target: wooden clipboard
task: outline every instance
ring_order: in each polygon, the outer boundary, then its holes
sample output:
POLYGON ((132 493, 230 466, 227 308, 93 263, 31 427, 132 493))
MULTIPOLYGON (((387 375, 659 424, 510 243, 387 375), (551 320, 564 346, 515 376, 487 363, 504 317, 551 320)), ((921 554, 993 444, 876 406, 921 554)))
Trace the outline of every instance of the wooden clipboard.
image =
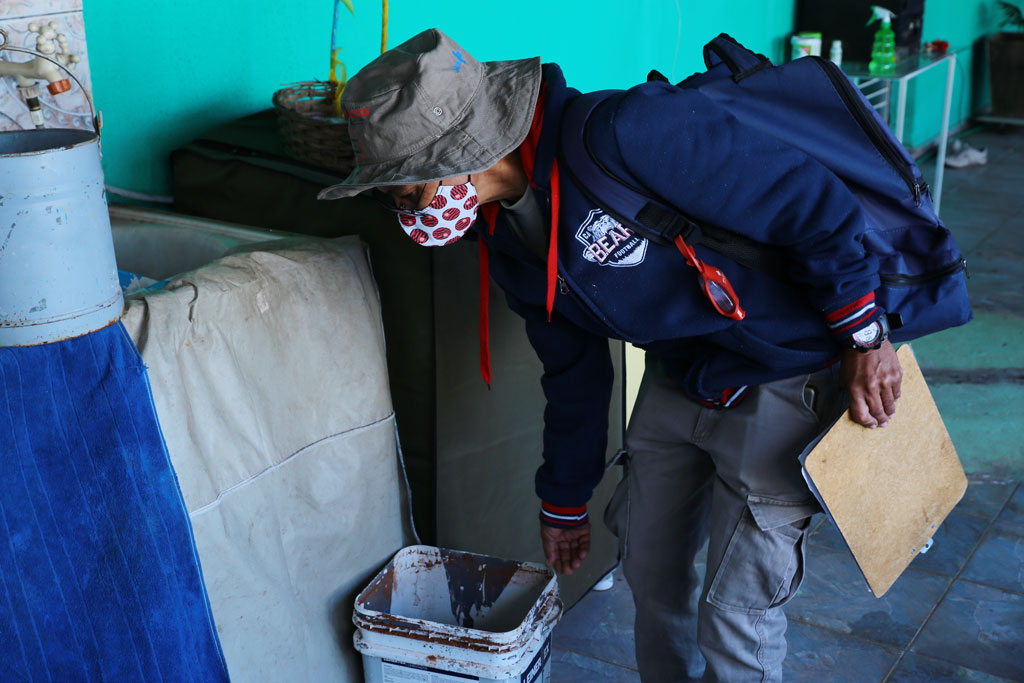
POLYGON ((852 422, 847 411, 836 423, 802 458, 805 478, 850 549, 875 597, 884 595, 900 575, 934 535, 941 523, 966 492, 966 476, 910 346, 904 345, 896 352, 903 370, 901 393, 894 416, 885 428, 869 429, 852 422))

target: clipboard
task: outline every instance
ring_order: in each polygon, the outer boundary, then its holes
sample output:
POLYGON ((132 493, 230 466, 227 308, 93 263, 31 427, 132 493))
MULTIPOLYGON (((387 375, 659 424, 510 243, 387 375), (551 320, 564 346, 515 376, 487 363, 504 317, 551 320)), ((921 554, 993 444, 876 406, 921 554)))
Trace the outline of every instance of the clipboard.
POLYGON ((938 527, 963 496, 967 487, 966 476, 910 346, 905 344, 896 352, 903 370, 901 393, 895 414, 885 428, 868 429, 852 421, 847 411, 817 442, 811 444, 800 457, 804 476, 810 488, 850 549, 873 595, 882 597, 915 557, 927 548, 938 527))

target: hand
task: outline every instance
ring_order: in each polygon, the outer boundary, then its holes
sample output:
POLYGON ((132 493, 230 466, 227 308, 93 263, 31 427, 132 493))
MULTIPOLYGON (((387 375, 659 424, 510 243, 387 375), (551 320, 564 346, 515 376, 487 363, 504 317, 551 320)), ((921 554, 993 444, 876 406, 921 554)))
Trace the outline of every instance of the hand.
POLYGON ((589 522, 582 526, 574 528, 557 528, 541 524, 541 537, 547 565, 553 567, 557 573, 570 575, 581 566, 582 562, 589 553, 591 528, 589 522))
POLYGON ((852 420, 868 428, 885 427, 889 420, 895 414, 895 402, 900 396, 902 372, 896 353, 890 342, 885 341, 879 349, 863 353, 852 349, 844 351, 841 363, 841 378, 850 395, 850 416, 852 420))

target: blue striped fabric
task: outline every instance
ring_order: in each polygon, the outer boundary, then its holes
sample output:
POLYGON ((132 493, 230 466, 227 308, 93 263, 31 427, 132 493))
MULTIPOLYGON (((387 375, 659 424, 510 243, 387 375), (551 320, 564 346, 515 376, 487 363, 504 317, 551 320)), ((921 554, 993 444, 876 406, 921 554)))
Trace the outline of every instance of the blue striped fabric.
POLYGON ((162 437, 143 364, 124 328, 118 323, 84 337, 30 348, 0 348, 0 681, 226 681, 228 677, 209 606, 186 509, 162 437))

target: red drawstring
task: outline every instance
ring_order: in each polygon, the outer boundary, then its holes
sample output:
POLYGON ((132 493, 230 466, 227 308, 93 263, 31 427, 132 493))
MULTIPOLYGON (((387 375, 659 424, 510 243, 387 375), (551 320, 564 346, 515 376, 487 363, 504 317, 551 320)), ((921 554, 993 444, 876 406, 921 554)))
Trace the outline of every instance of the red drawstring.
MULTIPOLYGON (((553 310, 557 279, 557 231, 560 199, 559 186, 559 177, 557 161, 553 161, 550 179, 551 227, 547 263, 546 311, 550 322, 553 310)), ((532 179, 537 148, 543 123, 544 108, 547 92, 547 84, 543 83, 531 128, 526 139, 519 149, 522 166, 527 177, 532 179)))
MULTIPOLYGON (((489 338, 489 259, 486 242, 481 238, 479 242, 479 286, 480 290, 479 311, 479 320, 480 370, 482 378, 490 390, 492 376, 490 359, 489 338)), ((489 225, 489 234, 494 235, 494 228, 499 207, 496 203, 492 202, 481 206, 480 211, 489 225)))
MULTIPOLYGON (((480 368, 482 377, 489 387, 491 383, 491 371, 489 341, 489 263, 486 243, 482 238, 479 243, 480 283, 479 324, 480 352, 480 368)), ((559 208, 559 179, 557 162, 553 162, 550 180, 551 228, 547 262, 546 310, 549 322, 553 311, 557 279, 557 232, 559 208)), ((543 83, 529 133, 519 148, 520 159, 526 178, 532 179, 536 152, 543 122, 544 104, 547 93, 547 84, 543 83)), ((480 211, 489 225, 489 234, 493 236, 499 207, 496 202, 490 202, 480 207, 480 211)))
POLYGON ((547 261, 547 275, 546 308, 548 319, 550 323, 554 306, 556 283, 558 275, 558 250, 557 231, 560 199, 559 188, 559 171, 556 159, 553 163, 550 180, 551 229, 547 261))

